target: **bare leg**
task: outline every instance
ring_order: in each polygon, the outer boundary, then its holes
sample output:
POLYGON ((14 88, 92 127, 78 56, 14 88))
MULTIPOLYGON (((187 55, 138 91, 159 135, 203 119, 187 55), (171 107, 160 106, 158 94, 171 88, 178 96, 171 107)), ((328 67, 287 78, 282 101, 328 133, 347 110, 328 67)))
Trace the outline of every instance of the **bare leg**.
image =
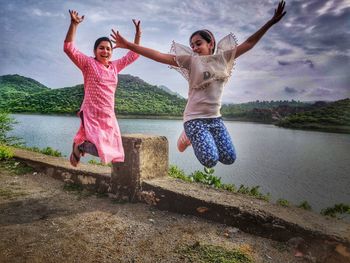
POLYGON ((81 152, 88 153, 90 154, 98 157, 99 156, 98 153, 96 146, 92 143, 88 141, 85 141, 85 142, 79 145, 78 147, 80 151, 81 152))

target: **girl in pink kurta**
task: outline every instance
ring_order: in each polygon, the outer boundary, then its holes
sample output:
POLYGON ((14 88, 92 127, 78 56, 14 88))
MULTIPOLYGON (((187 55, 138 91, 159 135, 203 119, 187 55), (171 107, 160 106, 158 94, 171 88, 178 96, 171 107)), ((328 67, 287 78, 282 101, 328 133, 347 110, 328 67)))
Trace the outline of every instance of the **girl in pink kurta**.
MULTIPOLYGON (((124 153, 120 131, 116 118, 114 109, 115 101, 115 93, 118 80, 118 73, 128 65, 136 60, 139 55, 131 51, 120 59, 111 61, 113 47, 111 42, 107 37, 97 38, 94 48, 95 57, 90 57, 83 54, 75 47, 74 42, 77 25, 84 20, 84 16, 79 17, 77 11, 70 11, 71 22, 64 44, 64 51, 79 69, 82 71, 84 79, 84 99, 78 115, 81 117, 81 125, 74 139, 73 148, 70 161, 73 166, 77 166, 82 155, 86 152, 99 156, 103 163, 116 162, 124 162, 124 153)), ((136 28, 135 43, 138 43, 140 38, 140 22, 133 20, 136 28)))

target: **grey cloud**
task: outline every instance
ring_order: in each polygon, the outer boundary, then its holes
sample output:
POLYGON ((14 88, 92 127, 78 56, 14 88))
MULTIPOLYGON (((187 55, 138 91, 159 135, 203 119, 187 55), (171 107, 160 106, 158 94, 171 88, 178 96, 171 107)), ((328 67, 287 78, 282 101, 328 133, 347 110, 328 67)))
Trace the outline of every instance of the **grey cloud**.
POLYGON ((306 92, 305 89, 297 89, 292 87, 288 87, 288 86, 284 88, 284 91, 288 94, 293 94, 293 95, 297 94, 301 94, 306 92))
MULTIPOLYGON (((34 0, 12 0, 0 2, 0 34, 5 37, 0 38, 0 58, 9 63, 0 65, 0 73, 21 73, 27 77, 41 76, 37 79, 51 87, 58 87, 74 85, 81 79, 81 75, 63 53, 62 45, 69 23, 68 9, 75 9, 87 16, 84 22, 79 28, 77 34, 77 47, 86 54, 90 56, 93 42, 100 34, 108 35, 111 28, 120 29, 125 37, 129 38, 133 37, 133 26, 130 18, 141 18, 143 35, 142 44, 167 52, 172 40, 187 45, 189 34, 200 28, 210 28, 218 39, 230 32, 235 33, 241 43, 263 25, 272 15, 276 1, 264 0, 249 1, 241 0, 222 0, 218 1, 200 0, 146 0, 134 5, 122 0, 78 0, 74 1, 34 0)), ((296 99, 322 96, 334 98, 338 94, 345 94, 350 82, 347 71, 350 66, 349 50, 350 10, 344 6, 345 1, 335 0, 326 13, 318 12, 327 1, 311 0, 289 0, 286 5, 287 13, 283 20, 271 29, 253 51, 237 62, 236 71, 256 71, 258 74, 249 74, 249 85, 241 79, 236 81, 234 75, 228 85, 233 92, 230 96, 238 95, 246 100, 272 97, 277 100, 280 95, 296 99), (342 11, 336 6, 343 6, 342 11), (248 92, 247 87, 253 87, 248 92), (302 88, 307 87, 307 92, 302 88), (233 93, 238 90, 243 92, 233 93)), ((186 85, 181 78, 164 66, 150 61, 152 68, 145 69, 145 63, 139 60, 131 68, 136 75, 157 85, 168 85, 167 81, 172 78, 175 86, 187 93, 186 85), (158 74, 158 68, 164 70, 163 77, 158 74)), ((117 50, 114 57, 119 57, 122 51, 117 50)))
POLYGON ((275 56, 280 56, 291 55, 295 53, 295 50, 294 50, 290 48, 284 48, 276 46, 273 42, 270 41, 265 39, 264 41, 265 45, 263 47, 264 50, 271 53, 277 55, 275 56), (272 45, 268 45, 265 43, 268 43, 272 45))
POLYGON ((279 56, 288 55, 292 54, 295 52, 291 49, 277 49, 276 51, 279 56))
POLYGON ((285 87, 284 90, 287 94, 288 93, 294 94, 298 92, 295 88, 287 87, 285 87))
POLYGON ((348 52, 350 47, 349 42, 350 24, 350 5, 346 4, 345 0, 329 1, 328 2, 333 4, 327 12, 323 14, 319 14, 318 12, 326 3, 326 1, 312 0, 307 3, 306 5, 304 1, 294 1, 287 5, 288 11, 286 20, 290 25, 289 30, 281 33, 286 40, 293 45, 303 48, 307 54, 316 54, 319 52, 325 52, 336 49, 339 51, 348 52), (330 12, 338 7, 340 4, 345 7, 339 12, 330 12), (304 9, 303 6, 307 6, 304 9))
POLYGON ((283 61, 278 60, 278 64, 282 66, 288 66, 292 64, 291 62, 283 61))
POLYGON ((278 64, 282 66, 293 66, 302 65, 306 65, 310 68, 314 68, 314 64, 311 60, 307 59, 308 60, 294 61, 287 61, 277 60, 278 64))
POLYGON ((325 88, 317 88, 313 90, 309 93, 310 96, 317 97, 328 97, 334 93, 334 90, 330 90, 325 88))
POLYGON ((301 63, 303 63, 307 65, 311 68, 314 68, 314 63, 310 60, 306 60, 301 63))

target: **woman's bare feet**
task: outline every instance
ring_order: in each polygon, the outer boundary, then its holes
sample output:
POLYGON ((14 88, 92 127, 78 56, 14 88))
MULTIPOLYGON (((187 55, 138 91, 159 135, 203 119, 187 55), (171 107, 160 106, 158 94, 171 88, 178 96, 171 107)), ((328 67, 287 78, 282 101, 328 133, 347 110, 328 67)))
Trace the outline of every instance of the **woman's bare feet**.
POLYGON ((78 147, 79 146, 74 143, 73 142, 72 152, 70 156, 70 162, 72 166, 77 167, 77 166, 80 161, 80 159, 82 155, 78 147))

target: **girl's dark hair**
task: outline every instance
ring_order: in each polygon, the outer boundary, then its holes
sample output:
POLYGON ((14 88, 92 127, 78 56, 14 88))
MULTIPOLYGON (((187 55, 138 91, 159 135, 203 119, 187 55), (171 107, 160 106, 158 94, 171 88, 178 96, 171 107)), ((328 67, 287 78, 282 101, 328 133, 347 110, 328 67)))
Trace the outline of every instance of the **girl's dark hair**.
POLYGON ((214 53, 216 45, 216 42, 214 36, 211 31, 210 31, 206 29, 204 29, 196 31, 190 36, 189 41, 190 42, 191 42, 192 37, 198 34, 199 35, 208 43, 213 42, 213 45, 212 54, 214 53))
POLYGON ((96 50, 99 44, 103 41, 108 41, 110 43, 111 49, 113 46, 111 40, 107 37, 102 37, 98 38, 95 42, 94 46, 94 50, 96 50))

